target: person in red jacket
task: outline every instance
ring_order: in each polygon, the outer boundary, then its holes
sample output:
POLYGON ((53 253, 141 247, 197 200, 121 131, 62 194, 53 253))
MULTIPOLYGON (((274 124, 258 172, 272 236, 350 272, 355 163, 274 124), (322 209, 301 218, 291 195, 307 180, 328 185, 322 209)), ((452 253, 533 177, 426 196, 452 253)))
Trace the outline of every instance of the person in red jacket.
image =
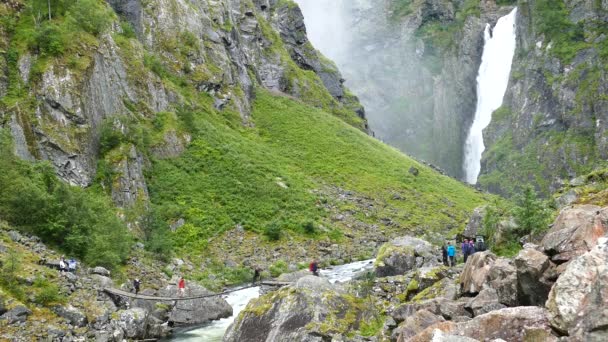
POLYGON ((313 259, 309 266, 309 271, 312 272, 313 275, 318 276, 319 276, 319 268, 318 263, 316 259, 313 259))
POLYGON ((180 277, 180 279, 178 283, 178 293, 179 297, 183 297, 185 290, 185 281, 183 277, 180 277))

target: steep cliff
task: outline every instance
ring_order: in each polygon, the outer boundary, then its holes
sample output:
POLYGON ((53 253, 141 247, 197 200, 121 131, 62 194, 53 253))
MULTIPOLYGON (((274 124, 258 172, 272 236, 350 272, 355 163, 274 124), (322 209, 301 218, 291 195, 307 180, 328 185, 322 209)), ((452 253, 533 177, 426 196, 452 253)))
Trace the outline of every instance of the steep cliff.
POLYGON ((533 183, 544 195, 553 192, 570 179, 584 174, 605 163, 607 156, 608 84, 606 60, 608 56, 608 1, 568 0, 564 1, 528 0, 518 1, 517 34, 517 47, 509 86, 502 107, 493 114, 492 122, 484 133, 487 149, 482 160, 482 172, 479 182, 482 186, 494 192, 510 195, 516 192, 523 183, 533 183))
POLYGON ((336 61, 346 77, 348 86, 358 94, 366 107, 371 129, 377 137, 411 155, 437 165, 456 178, 462 177, 464 142, 475 111, 476 99, 476 79, 483 47, 483 33, 486 23, 494 24, 499 17, 507 13, 510 8, 498 6, 494 1, 440 1, 436 0, 410 1, 387 0, 379 1, 360 0, 339 2, 344 18, 336 18, 337 36, 342 38, 337 48, 327 47, 328 51, 334 52, 336 61))
MULTIPOLYGON (((96 161, 102 122, 118 115, 139 119, 151 119, 153 113, 172 110, 187 103, 200 104, 200 99, 187 99, 191 96, 207 95, 206 101, 221 112, 238 114, 242 123, 249 124, 255 85, 290 94, 318 107, 323 107, 363 130, 366 126, 363 111, 357 100, 342 87, 340 74, 332 63, 321 57, 308 42, 300 10, 287 1, 184 2, 180 1, 109 1, 117 15, 101 2, 87 1, 81 4, 60 3, 50 9, 55 18, 47 21, 43 2, 16 0, 2 5, 8 17, 3 21, 3 59, 4 69, 2 87, 4 125, 10 126, 16 142, 16 153, 27 159, 46 159, 52 162, 61 178, 75 185, 86 186, 91 184, 96 172, 96 161), (78 23, 79 18, 90 23, 78 23)), ((172 143, 182 143, 188 137, 173 134, 172 143)), ((141 178, 141 171, 131 170, 129 177, 141 178)), ((134 163, 139 158, 128 158, 134 163)))
MULTIPOLYGON (((188 254, 206 267, 193 271, 206 280, 209 274, 227 271, 238 276, 235 266, 249 258, 264 265, 284 260, 294 262, 312 255, 322 255, 337 261, 371 255, 384 238, 405 230, 437 237, 437 233, 461 229, 471 209, 486 200, 469 188, 436 173, 366 135, 367 127, 362 106, 345 87, 336 66, 317 52, 308 40, 301 11, 292 1, 205 1, 157 0, 142 2, 85 0, 51 3, 51 14, 44 0, 16 0, 0 4, 2 35, 1 121, 3 129, 3 153, 10 149, 25 161, 46 161, 62 180, 85 189, 87 195, 100 201, 111 199, 134 237, 165 257, 168 249, 181 256, 188 254), (294 244, 311 245, 308 249, 292 248, 294 244)), ((17 177, 0 178, 10 189, 27 189, 54 206, 70 188, 50 186, 48 172, 37 176, 37 168, 11 160, 5 163, 17 177), (30 188, 21 185, 32 179, 30 188)), ((18 222, 19 208, 1 201, 0 212, 14 226, 38 234, 36 226, 18 222)), ((47 220, 62 227, 43 236, 47 240, 63 228, 67 210, 54 210, 47 220)), ((78 234, 81 255, 91 255, 85 248, 97 248, 83 232, 78 234)), ((109 263, 125 260, 122 253, 109 263)), ((215 283, 232 282, 221 277, 215 283)))

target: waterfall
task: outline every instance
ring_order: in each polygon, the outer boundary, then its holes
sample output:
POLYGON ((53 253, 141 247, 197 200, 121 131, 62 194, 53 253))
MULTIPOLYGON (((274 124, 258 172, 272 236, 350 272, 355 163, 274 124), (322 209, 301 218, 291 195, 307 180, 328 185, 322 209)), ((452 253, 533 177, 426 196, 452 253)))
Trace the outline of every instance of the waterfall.
POLYGON ((482 154, 485 149, 483 138, 483 131, 491 122, 492 113, 502 105, 503 98, 508 84, 512 61, 516 45, 516 37, 515 24, 517 7, 507 15, 499 19, 493 30, 487 25, 484 33, 485 43, 482 56, 482 60, 477 77, 477 105, 473 123, 465 143, 464 158, 464 167, 465 180, 471 184, 476 184, 481 167, 481 160, 482 154))

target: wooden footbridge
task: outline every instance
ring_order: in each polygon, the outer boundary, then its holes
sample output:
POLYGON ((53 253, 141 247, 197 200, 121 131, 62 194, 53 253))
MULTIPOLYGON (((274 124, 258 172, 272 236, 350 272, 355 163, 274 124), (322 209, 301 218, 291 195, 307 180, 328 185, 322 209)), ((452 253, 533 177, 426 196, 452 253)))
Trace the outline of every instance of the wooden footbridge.
POLYGON ((112 295, 130 298, 135 299, 155 301, 180 301, 193 300, 213 297, 220 296, 250 288, 261 286, 279 287, 286 286, 292 284, 291 282, 264 281, 257 284, 232 289, 219 293, 199 295, 193 296, 171 297, 151 296, 147 295, 137 294, 130 292, 113 288, 105 288, 104 291, 105 292, 112 295))

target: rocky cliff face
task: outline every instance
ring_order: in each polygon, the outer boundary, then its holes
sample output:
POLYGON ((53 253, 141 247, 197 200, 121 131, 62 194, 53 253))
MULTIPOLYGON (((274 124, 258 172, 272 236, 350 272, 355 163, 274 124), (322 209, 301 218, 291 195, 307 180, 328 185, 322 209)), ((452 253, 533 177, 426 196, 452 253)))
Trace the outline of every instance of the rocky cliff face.
POLYGON ((151 147, 151 151, 137 151, 134 146, 111 146, 106 151, 100 138, 105 124, 127 135, 133 134, 126 123, 143 119, 154 120, 158 113, 194 105, 192 97, 204 98, 212 106, 244 125, 248 125, 255 88, 259 86, 293 96, 315 106, 326 108, 362 130, 366 130, 364 111, 357 99, 344 89, 341 76, 336 67, 317 52, 308 41, 301 11, 289 1, 264 0, 248 1, 166 1, 110 0, 103 13, 110 22, 109 28, 100 32, 80 32, 84 39, 75 47, 64 41, 63 54, 54 50, 47 51, 41 43, 32 47, 22 42, 24 28, 35 4, 27 1, 15 0, 1 5, 3 13, 14 19, 2 22, 0 34, 0 69, 1 123, 10 129, 15 143, 15 153, 25 159, 41 159, 50 161, 61 178, 75 185, 90 186, 96 176, 101 143, 101 154, 113 176, 107 185, 112 189, 112 197, 119 206, 128 207, 148 197, 143 173, 149 152, 161 157, 178 155, 190 141, 187 133, 169 128, 151 147), (187 88, 194 88, 196 93, 186 93, 187 88))
POLYGON ((483 33, 486 23, 495 23, 499 17, 507 13, 508 8, 497 6, 494 1, 474 2, 429 0, 412 2, 403 2, 391 0, 377 1, 361 0, 347 3, 349 16, 346 35, 350 38, 341 49, 347 52, 336 58, 347 79, 348 84, 361 98, 366 107, 371 127, 377 137, 409 154, 437 165, 456 178, 462 177, 463 147, 476 107, 476 78, 483 48, 483 33))
POLYGON ((495 193, 512 194, 522 182, 535 184, 537 188, 545 194, 555 191, 565 181, 588 172, 606 159, 608 110, 607 96, 608 88, 607 68, 604 61, 608 56, 608 32, 605 24, 608 19, 608 3, 604 1, 560 1, 531 0, 518 2, 517 33, 517 47, 509 86, 502 107, 494 113, 491 124, 483 134, 487 148, 482 161, 482 173, 478 183, 495 193))

